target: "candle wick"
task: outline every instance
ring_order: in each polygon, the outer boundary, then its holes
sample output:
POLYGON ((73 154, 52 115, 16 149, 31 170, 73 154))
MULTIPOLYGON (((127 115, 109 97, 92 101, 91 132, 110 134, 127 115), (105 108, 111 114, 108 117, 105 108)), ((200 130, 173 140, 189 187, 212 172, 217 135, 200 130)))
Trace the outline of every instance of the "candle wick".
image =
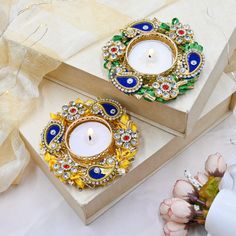
POLYGON ((89 141, 93 140, 92 139, 91 135, 89 135, 89 141))
POLYGON ((148 57, 150 60, 153 56, 155 52, 154 49, 151 48, 148 52, 148 57))

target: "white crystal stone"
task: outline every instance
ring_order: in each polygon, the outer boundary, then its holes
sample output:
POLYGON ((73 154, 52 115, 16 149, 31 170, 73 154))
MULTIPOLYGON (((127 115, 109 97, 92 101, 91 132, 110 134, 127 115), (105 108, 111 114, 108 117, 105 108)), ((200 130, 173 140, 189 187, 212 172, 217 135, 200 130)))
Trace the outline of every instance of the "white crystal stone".
POLYGON ((130 148, 131 144, 128 142, 127 142, 123 144, 124 148, 128 148, 126 149, 130 148))
POLYGON ((131 142, 131 143, 133 146, 137 145, 137 140, 136 139, 132 139, 131 142))
POLYGON ((56 170, 60 167, 59 166, 57 163, 53 165, 53 169, 56 170))
POLYGON ((164 81, 164 77, 158 77, 157 80, 159 82, 163 82, 164 81))
POLYGON ((114 137, 115 139, 119 139, 120 138, 120 134, 116 133, 115 132, 114 137))
POLYGON ((56 133, 56 129, 55 131, 54 129, 50 131, 51 136, 52 135, 55 135, 56 133))
POLYGON ((62 111, 62 116, 65 117, 69 114, 68 113, 64 111, 63 113, 62 111))
POLYGON ((115 109, 111 109, 110 112, 111 114, 115 114, 116 112, 116 110, 115 109))
POLYGON ((116 143, 116 145, 120 146, 124 143, 120 140, 117 140, 116 143))
POLYGON ((173 32, 169 34, 169 37, 173 39, 176 38, 176 34, 173 32))
POLYGON ((177 43, 182 43, 183 39, 180 37, 179 37, 176 39, 177 43))
POLYGON ((156 89, 160 87, 160 84, 158 82, 154 82, 152 85, 152 87, 156 89))
POLYGON ((61 175, 63 173, 63 169, 61 168, 59 169, 58 169, 56 173, 59 175, 61 175))
POLYGON ((162 93, 163 92, 159 89, 157 89, 156 92, 157 95, 161 95, 162 93))
POLYGON ((94 173, 98 173, 96 174, 100 173, 100 168, 99 167, 95 167, 94 169, 94 173))
POLYGON ((85 113, 85 110, 84 109, 80 109, 79 112, 80 116, 81 115, 85 113))
POLYGON ((108 158, 107 161, 108 164, 113 164, 114 163, 114 159, 112 158, 108 158))
POLYGON ((67 111, 68 110, 68 106, 67 105, 63 105, 62 108, 62 110, 67 111))
POLYGON ((127 81, 128 84, 132 84, 133 82, 133 78, 129 78, 127 81))
POLYGON ((65 172, 63 173, 63 177, 65 180, 69 179, 70 175, 70 173, 69 172, 65 172))
POLYGON ((192 65, 196 65, 197 63, 197 61, 195 60, 193 60, 189 63, 192 65))
POLYGON ((119 129, 119 133, 122 134, 124 133, 124 129, 119 129))
POLYGON ((51 143, 50 146, 50 147, 54 149, 55 147, 56 149, 56 144, 55 143, 51 143))
POLYGON ((73 116, 69 115, 67 117, 68 120, 72 121, 73 120, 73 116))

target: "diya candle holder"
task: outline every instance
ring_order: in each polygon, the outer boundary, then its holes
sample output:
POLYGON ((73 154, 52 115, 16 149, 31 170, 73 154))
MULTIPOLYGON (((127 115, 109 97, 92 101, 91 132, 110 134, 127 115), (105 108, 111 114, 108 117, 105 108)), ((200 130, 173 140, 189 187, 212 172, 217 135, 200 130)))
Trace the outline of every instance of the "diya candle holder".
POLYGON ((48 164, 50 169, 61 182, 72 185, 80 189, 87 187, 92 188, 105 185, 110 182, 118 176, 125 174, 128 170, 132 162, 137 151, 138 141, 138 132, 136 124, 131 120, 129 116, 119 103, 111 99, 101 99, 97 101, 92 100, 84 101, 79 99, 70 102, 62 107, 62 111, 55 114, 51 114, 51 120, 42 132, 40 147, 42 156, 48 164))
POLYGON ((204 64, 203 47, 195 41, 193 32, 188 25, 181 24, 178 19, 174 18, 171 23, 163 23, 154 18, 153 20, 145 19, 140 21, 136 21, 130 24, 121 30, 121 34, 114 36, 103 48, 104 66, 108 71, 109 78, 116 88, 128 95, 132 95, 139 99, 143 98, 150 101, 166 102, 176 98, 179 94, 184 94, 187 90, 192 89, 199 76, 204 64))

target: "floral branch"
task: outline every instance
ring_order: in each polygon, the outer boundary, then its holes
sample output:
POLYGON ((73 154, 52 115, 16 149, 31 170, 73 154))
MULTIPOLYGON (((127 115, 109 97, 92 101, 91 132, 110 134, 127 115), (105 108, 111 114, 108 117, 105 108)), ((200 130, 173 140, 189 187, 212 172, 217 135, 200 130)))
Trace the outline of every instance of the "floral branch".
POLYGON ((186 236, 190 227, 194 225, 204 225, 209 210, 214 199, 219 191, 219 185, 222 178, 227 168, 227 166, 221 154, 217 153, 209 156, 205 163, 205 172, 198 172, 195 177, 191 176, 190 172, 185 171, 185 176, 187 180, 180 179, 175 182, 172 193, 174 198, 166 199, 160 204, 160 214, 164 221, 166 222, 163 228, 164 234, 167 236, 173 236, 178 234, 180 236, 186 236))

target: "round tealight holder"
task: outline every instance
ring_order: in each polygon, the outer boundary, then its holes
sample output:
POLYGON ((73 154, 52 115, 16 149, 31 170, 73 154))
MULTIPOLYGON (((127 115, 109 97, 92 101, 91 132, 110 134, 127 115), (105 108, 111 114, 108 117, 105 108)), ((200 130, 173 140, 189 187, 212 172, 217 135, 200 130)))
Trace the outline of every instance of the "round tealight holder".
POLYGON ((67 129, 65 135, 65 144, 72 158, 77 162, 83 162, 96 161, 111 153, 114 148, 114 141, 112 128, 110 124, 104 119, 96 116, 87 116, 79 119, 73 122, 67 129), (89 134, 86 132, 93 127, 93 132, 95 133, 89 134), (89 128, 86 130, 87 126, 89 128))
POLYGON ((108 71, 108 75, 110 80, 115 87, 126 94, 133 96, 139 99, 143 98, 148 101, 166 102, 175 99, 178 95, 183 94, 194 87, 194 83, 198 80, 199 76, 204 64, 203 47, 195 41, 193 32, 188 25, 181 24, 177 18, 172 19, 171 23, 160 22, 155 18, 151 20, 147 19, 136 21, 126 26, 119 35, 114 35, 112 39, 108 41, 103 48, 104 66, 108 71))
POLYGON ((137 151, 138 141, 138 134, 137 127, 119 103, 111 99, 101 99, 97 101, 92 100, 84 101, 77 99, 76 101, 72 101, 62 106, 62 111, 55 114, 51 114, 51 120, 44 129, 41 136, 41 142, 40 146, 42 155, 44 159, 48 164, 50 169, 61 182, 72 185, 81 189, 88 187, 92 188, 105 185, 120 175, 124 175, 128 170, 137 151))

